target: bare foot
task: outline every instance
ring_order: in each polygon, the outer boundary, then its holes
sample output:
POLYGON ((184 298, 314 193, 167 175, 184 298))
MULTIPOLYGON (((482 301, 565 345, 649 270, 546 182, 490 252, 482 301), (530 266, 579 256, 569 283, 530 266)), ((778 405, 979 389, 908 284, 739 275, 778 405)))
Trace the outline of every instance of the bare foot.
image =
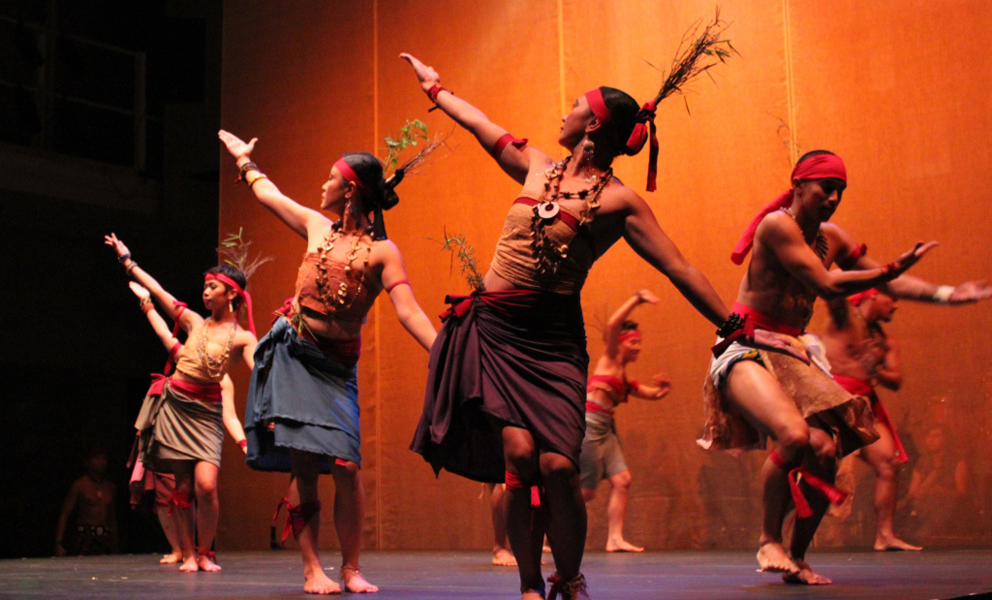
POLYGON ((180 562, 182 559, 182 551, 175 551, 171 553, 163 555, 163 556, 160 560, 160 564, 174 564, 180 562))
POLYGON ((759 572, 770 572, 797 573, 799 568, 788 556, 781 544, 777 542, 766 542, 760 546, 759 550, 756 556, 760 567, 759 572))
POLYGON ((378 587, 369 583, 363 576, 360 570, 356 567, 343 566, 341 570, 342 584, 347 591, 354 593, 373 593, 379 591, 378 587))
POLYGON ((180 566, 178 570, 185 572, 195 572, 199 570, 199 568, 196 556, 194 555, 189 558, 184 560, 180 566))
POLYGON ((341 587, 335 582, 330 579, 320 570, 314 570, 309 573, 305 573, 305 579, 304 592, 312 594, 319 594, 323 595, 332 594, 341 594, 341 587))
POLYGON ((197 556, 197 564, 201 570, 209 572, 215 572, 223 569, 209 556, 201 554, 197 556))
POLYGON ((894 537, 887 539, 883 539, 877 538, 874 545, 874 551, 921 551, 923 547, 913 545, 894 537))
POLYGON ((809 565, 805 561, 797 559, 793 562, 798 565, 800 570, 796 573, 783 573, 782 578, 785 583, 811 585, 828 585, 832 583, 830 579, 819 574, 813 571, 809 565))
POLYGON ((635 546, 624 540, 621 539, 617 541, 608 541, 606 545, 606 552, 643 552, 645 548, 641 547, 635 546))
POLYGON ((493 565, 500 566, 517 566, 517 561, 512 553, 505 549, 499 549, 494 551, 492 562, 493 565))

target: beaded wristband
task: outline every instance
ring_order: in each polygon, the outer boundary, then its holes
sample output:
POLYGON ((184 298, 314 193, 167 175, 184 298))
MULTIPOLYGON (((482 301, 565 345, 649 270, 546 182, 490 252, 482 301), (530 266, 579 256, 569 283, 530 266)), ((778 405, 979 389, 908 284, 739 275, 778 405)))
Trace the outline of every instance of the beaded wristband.
POLYGON ((130 264, 130 265, 127 266, 126 270, 126 274, 129 278, 134 276, 133 275, 133 270, 138 266, 136 262, 132 260, 130 264))
POLYGON ((897 265, 894 261, 881 268, 882 273, 881 274, 883 281, 887 282, 897 278, 900 274, 897 270, 897 265))
POLYGON ((124 254, 119 256, 118 259, 119 263, 124 264, 127 260, 131 258, 131 256, 130 252, 128 252, 124 254))
POLYGON ((139 302, 139 308, 146 313, 151 311, 154 307, 152 301, 150 297, 144 297, 139 302))
POLYGON ((249 161, 241 166, 239 172, 238 181, 246 181, 246 175, 248 171, 254 170, 258 171, 259 167, 253 162, 249 161))
POLYGON ((745 319, 739 313, 731 313, 721 326, 720 326, 716 332, 717 336, 722 338, 726 338, 736 331, 744 327, 745 319))
POLYGON ((434 107, 428 110, 429 113, 440 108, 437 104, 438 100, 438 96, 441 91, 447 91, 451 93, 450 91, 436 83, 427 91, 428 98, 436 105, 434 107))
POLYGON ((236 443, 243 449, 245 449, 247 445, 247 440, 245 439, 241 439, 243 440, 240 440, 236 443))

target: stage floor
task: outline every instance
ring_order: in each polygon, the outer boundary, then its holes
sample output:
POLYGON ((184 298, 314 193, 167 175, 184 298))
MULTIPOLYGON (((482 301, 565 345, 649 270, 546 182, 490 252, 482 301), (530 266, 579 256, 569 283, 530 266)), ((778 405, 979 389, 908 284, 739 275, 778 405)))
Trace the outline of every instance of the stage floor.
MULTIPOLYGON (((729 600, 753 598, 879 599, 922 600, 955 598, 978 594, 992 594, 992 550, 930 551, 919 553, 851 553, 819 552, 810 555, 811 563, 836 582, 832 585, 818 588, 784 585, 777 575, 755 573, 754 553, 739 551, 672 552, 616 555, 589 553, 583 563, 592 599, 655 599, 729 600)), ((143 555, 5 560, 0 561, 0 598, 77 599, 125 598, 139 600, 178 598, 185 600, 313 597, 302 593, 302 575, 299 555, 290 550, 247 553, 224 553, 217 558, 224 569, 221 573, 182 574, 173 566, 158 566, 158 555, 143 555)), ((370 552, 363 554, 363 572, 383 590, 374 597, 382 599, 455 599, 504 600, 518 598, 516 569, 489 565, 490 554, 479 552, 370 552)), ((325 555, 326 564, 336 564, 340 557, 329 550, 325 555)), ((337 580, 337 566, 327 574, 337 580)))

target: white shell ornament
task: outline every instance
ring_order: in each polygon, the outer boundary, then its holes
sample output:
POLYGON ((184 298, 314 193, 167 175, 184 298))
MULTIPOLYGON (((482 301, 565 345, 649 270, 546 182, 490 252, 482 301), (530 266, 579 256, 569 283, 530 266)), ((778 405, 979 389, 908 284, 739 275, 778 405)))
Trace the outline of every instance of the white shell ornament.
POLYGON ((543 219, 552 219, 558 215, 560 209, 557 202, 543 202, 538 205, 537 215, 543 219))

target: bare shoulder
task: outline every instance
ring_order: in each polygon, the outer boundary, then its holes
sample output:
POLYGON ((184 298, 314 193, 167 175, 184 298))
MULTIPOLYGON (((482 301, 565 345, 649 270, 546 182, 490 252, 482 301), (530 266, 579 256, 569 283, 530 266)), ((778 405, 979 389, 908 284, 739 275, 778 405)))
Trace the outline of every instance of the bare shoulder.
POLYGON ((370 259, 370 263, 377 264, 393 259, 401 257, 400 251, 397 245, 390 239, 384 239, 380 240, 376 240, 372 242, 372 253, 370 259))
POLYGON ((838 225, 829 222, 821 224, 820 230, 823 235, 831 242, 835 241, 844 243, 846 245, 853 244, 854 240, 852 236, 838 225))
POLYGON ((236 345, 243 346, 251 344, 257 344, 257 340, 256 335, 252 334, 250 330, 240 328, 235 335, 235 341, 236 345))
POLYGON ((635 191, 615 178, 602 192, 601 203, 602 212, 606 213, 621 212, 632 213, 650 209, 646 201, 635 191))

